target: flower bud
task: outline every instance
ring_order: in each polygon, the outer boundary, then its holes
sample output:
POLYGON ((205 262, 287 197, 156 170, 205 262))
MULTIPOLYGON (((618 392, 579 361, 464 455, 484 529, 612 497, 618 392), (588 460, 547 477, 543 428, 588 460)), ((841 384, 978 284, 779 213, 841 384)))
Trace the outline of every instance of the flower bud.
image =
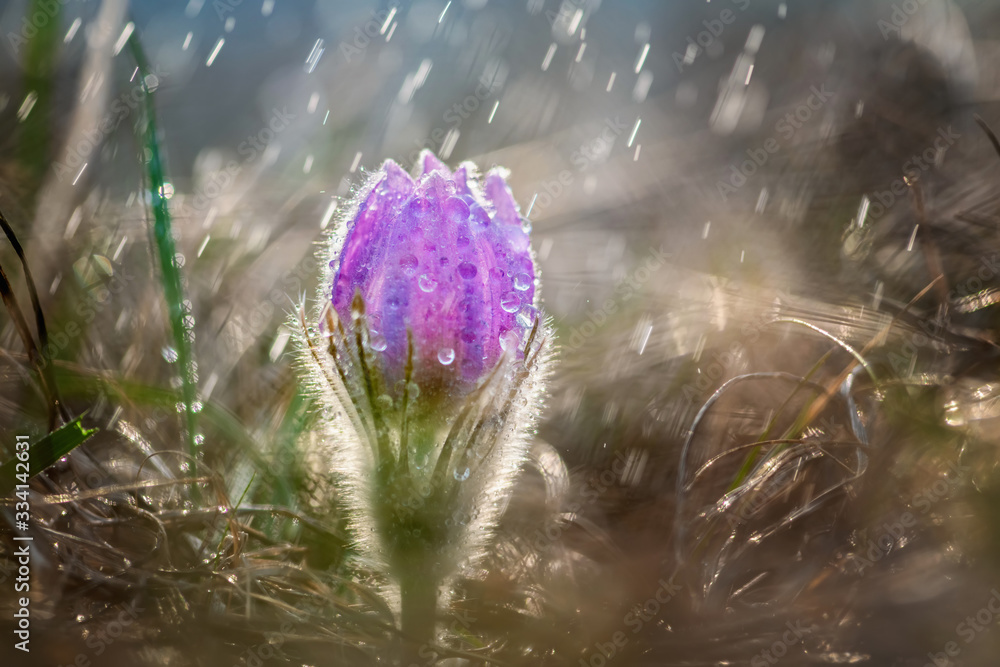
POLYGON ((329 262, 312 325, 302 316, 302 358, 323 411, 330 471, 340 479, 353 514, 356 539, 399 583, 403 633, 425 641, 433 632, 439 589, 444 589, 460 563, 478 557, 507 500, 537 418, 550 362, 551 331, 538 312, 536 271, 526 225, 505 181, 506 171, 494 168, 480 183, 475 165, 465 162, 453 173, 430 152, 422 153, 413 179, 391 160, 370 177, 346 213, 346 233, 329 237, 329 262))

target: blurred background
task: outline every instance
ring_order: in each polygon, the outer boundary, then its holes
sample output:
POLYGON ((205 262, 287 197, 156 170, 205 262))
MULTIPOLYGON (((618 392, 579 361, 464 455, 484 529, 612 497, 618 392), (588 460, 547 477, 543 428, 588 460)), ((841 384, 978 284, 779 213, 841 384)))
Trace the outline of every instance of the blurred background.
POLYGON ((0 206, 22 248, 0 247, 0 265, 33 333, 32 282, 48 333, 32 354, 9 297, 0 320, 0 461, 13 460, 16 433, 39 440, 62 422, 98 430, 82 445, 73 440, 32 483, 31 655, 15 651, 14 500, 5 501, 0 546, 1 656, 17 665, 388 664, 392 620, 379 595, 382 575, 357 559, 327 471, 315 455, 315 407, 299 381, 289 315, 317 286, 317 241, 342 226, 352 193, 388 158, 410 169, 424 147, 450 165, 506 166, 541 268, 543 304, 559 335, 559 361, 532 454, 489 551, 470 560, 446 617, 439 664, 622 665, 992 665, 1000 647, 1000 526, 998 477, 1000 237, 998 233, 1000 6, 987 0, 714 0, 703 2, 636 0, 0 0, 0 206), (167 200, 169 220, 155 215, 153 191, 167 200))

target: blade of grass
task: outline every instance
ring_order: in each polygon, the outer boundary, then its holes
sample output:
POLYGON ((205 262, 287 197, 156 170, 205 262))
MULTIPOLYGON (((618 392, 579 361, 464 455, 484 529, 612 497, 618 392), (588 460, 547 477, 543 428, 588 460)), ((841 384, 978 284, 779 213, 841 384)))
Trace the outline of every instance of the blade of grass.
POLYGON ((38 346, 39 356, 37 360, 37 366, 49 399, 49 430, 55 427, 56 414, 61 415, 64 421, 69 421, 69 414, 61 402, 51 366, 47 358, 48 340, 47 329, 44 316, 37 293, 36 285, 22 247, 12 227, 7 220, 2 211, 0 211, 0 225, 20 261, 23 270, 31 304, 33 309, 38 337, 38 346))
MULTIPOLYGON (((196 368, 193 352, 193 331, 189 324, 190 316, 185 305, 183 280, 175 258, 177 254, 168 202, 164 195, 164 168, 160 150, 153 93, 147 84, 151 69, 135 32, 128 39, 129 46, 138 67, 144 102, 145 122, 142 132, 142 143, 146 152, 150 200, 154 218, 153 225, 153 234, 161 271, 161 279, 168 308, 172 336, 181 378, 181 389, 186 441, 193 467, 197 462, 197 445, 196 441, 197 413, 195 405, 197 399, 196 368)), ((192 470, 193 476, 197 476, 197 467, 192 470)))
MULTIPOLYGON (((82 426, 83 414, 74 420, 53 431, 31 446, 29 450, 28 471, 28 478, 33 477, 44 470, 69 453, 78 446, 90 438, 99 429, 87 429, 82 426)), ((13 459, 0 466, 0 496, 6 496, 14 490, 16 482, 24 483, 17 477, 17 459, 13 459)))
POLYGON ((25 17, 46 16, 48 20, 35 26, 35 33, 23 40, 24 89, 27 95, 33 95, 35 100, 23 120, 19 146, 20 159, 32 177, 31 185, 32 197, 36 194, 46 169, 49 157, 48 150, 51 133, 48 124, 53 95, 55 67, 60 40, 62 3, 43 0, 32 0, 26 9, 25 17))

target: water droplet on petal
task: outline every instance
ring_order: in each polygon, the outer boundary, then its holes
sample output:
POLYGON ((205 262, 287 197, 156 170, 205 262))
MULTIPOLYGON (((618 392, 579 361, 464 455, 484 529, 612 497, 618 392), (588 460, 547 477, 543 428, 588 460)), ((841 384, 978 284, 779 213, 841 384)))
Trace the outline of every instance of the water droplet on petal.
POLYGON ((459 236, 457 239, 457 247, 462 248, 467 247, 471 242, 468 236, 459 236))
POLYGON ((387 341, 384 335, 377 332, 372 332, 370 336, 370 345, 372 349, 379 352, 384 351, 387 347, 387 341))
POLYGON ((499 339, 500 348, 505 351, 512 346, 516 346, 518 342, 518 335, 512 331, 501 332, 499 339))
POLYGON ((195 444, 200 445, 204 443, 205 441, 205 436, 202 434, 196 434, 194 438, 194 440, 195 444))
POLYGON ((503 310, 508 313, 513 313, 519 310, 521 306, 521 302, 519 296, 514 292, 508 292, 502 299, 500 304, 503 310))
POLYGON ((475 277, 478 272, 477 267, 473 264, 469 262, 463 262, 459 265, 458 269, 460 276, 465 279, 471 279, 475 277))
POLYGON ((443 209, 446 217, 451 223, 456 225, 464 222, 469 218, 470 210, 469 205, 461 199, 454 197, 450 197, 444 202, 443 209))
POLYGON ((533 326, 536 316, 535 309, 531 306, 525 306, 518 314, 516 319, 521 326, 525 328, 529 328, 533 326))
POLYGON ((390 410, 393 405, 393 401, 391 397, 386 394, 382 394, 376 398, 375 402, 378 408, 384 410, 390 410))
POLYGON ((432 208, 432 203, 427 198, 419 197, 415 197, 409 204, 409 211, 416 217, 423 217, 430 213, 432 208))
POLYGON ((164 347, 161 352, 164 359, 169 363, 175 363, 178 359, 178 354, 176 350, 170 347, 164 347))
POLYGON ((455 350, 451 348, 441 348, 438 353, 438 361, 443 365, 447 366, 454 362, 455 358, 455 350))
POLYGON ((400 265, 406 275, 413 276, 417 270, 418 264, 418 260, 414 255, 408 254, 400 259, 400 265))
POLYGON ((490 223, 490 219, 488 214, 482 207, 477 204, 470 207, 470 219, 480 227, 487 227, 490 223))
POLYGON ((458 481, 463 481, 467 479, 470 475, 470 470, 467 466, 461 473, 457 468, 453 473, 454 478, 458 481))
POLYGON ((526 291, 531 287, 532 283, 531 277, 524 273, 518 273, 514 278, 514 286, 516 290, 522 291, 526 291))
POLYGON ((422 274, 418 280, 418 283, 421 290, 426 293, 430 293, 434 291, 438 284, 436 279, 432 276, 427 274, 422 274))

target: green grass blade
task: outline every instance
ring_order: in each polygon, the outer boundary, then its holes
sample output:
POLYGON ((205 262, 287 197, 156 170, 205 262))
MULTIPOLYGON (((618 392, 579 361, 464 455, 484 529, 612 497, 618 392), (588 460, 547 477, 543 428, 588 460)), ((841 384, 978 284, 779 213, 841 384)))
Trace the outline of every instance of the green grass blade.
POLYGON ((191 317, 185 305, 183 280, 175 258, 177 253, 172 228, 171 217, 167 199, 163 196, 165 179, 157 128, 153 93, 147 85, 150 68, 137 36, 134 32, 127 42, 137 63, 143 93, 145 116, 145 124, 142 130, 142 144, 146 152, 149 187, 153 217, 153 235, 160 267, 162 284, 168 309, 173 343, 181 378, 181 389, 186 443, 194 466, 197 460, 197 411, 195 406, 197 399, 197 374, 193 351, 194 332, 190 325, 191 317))
MULTIPOLYGON (((87 429, 82 426, 83 414, 76 419, 53 431, 31 446, 29 450, 29 477, 33 477, 56 462, 92 436, 99 429, 87 429)), ((14 490, 15 484, 21 482, 17 477, 17 459, 13 459, 0 466, 0 496, 6 496, 14 490)))
POLYGON ((34 33, 30 37, 25 34, 11 44, 22 51, 24 72, 24 93, 34 96, 34 104, 22 124, 19 146, 20 159, 32 177, 31 187, 33 192, 39 187, 48 163, 51 129, 48 125, 55 80, 55 66, 61 39, 61 24, 62 3, 43 0, 32 0, 26 9, 25 17, 33 17, 40 14, 49 18, 46 22, 38 24, 34 33))

